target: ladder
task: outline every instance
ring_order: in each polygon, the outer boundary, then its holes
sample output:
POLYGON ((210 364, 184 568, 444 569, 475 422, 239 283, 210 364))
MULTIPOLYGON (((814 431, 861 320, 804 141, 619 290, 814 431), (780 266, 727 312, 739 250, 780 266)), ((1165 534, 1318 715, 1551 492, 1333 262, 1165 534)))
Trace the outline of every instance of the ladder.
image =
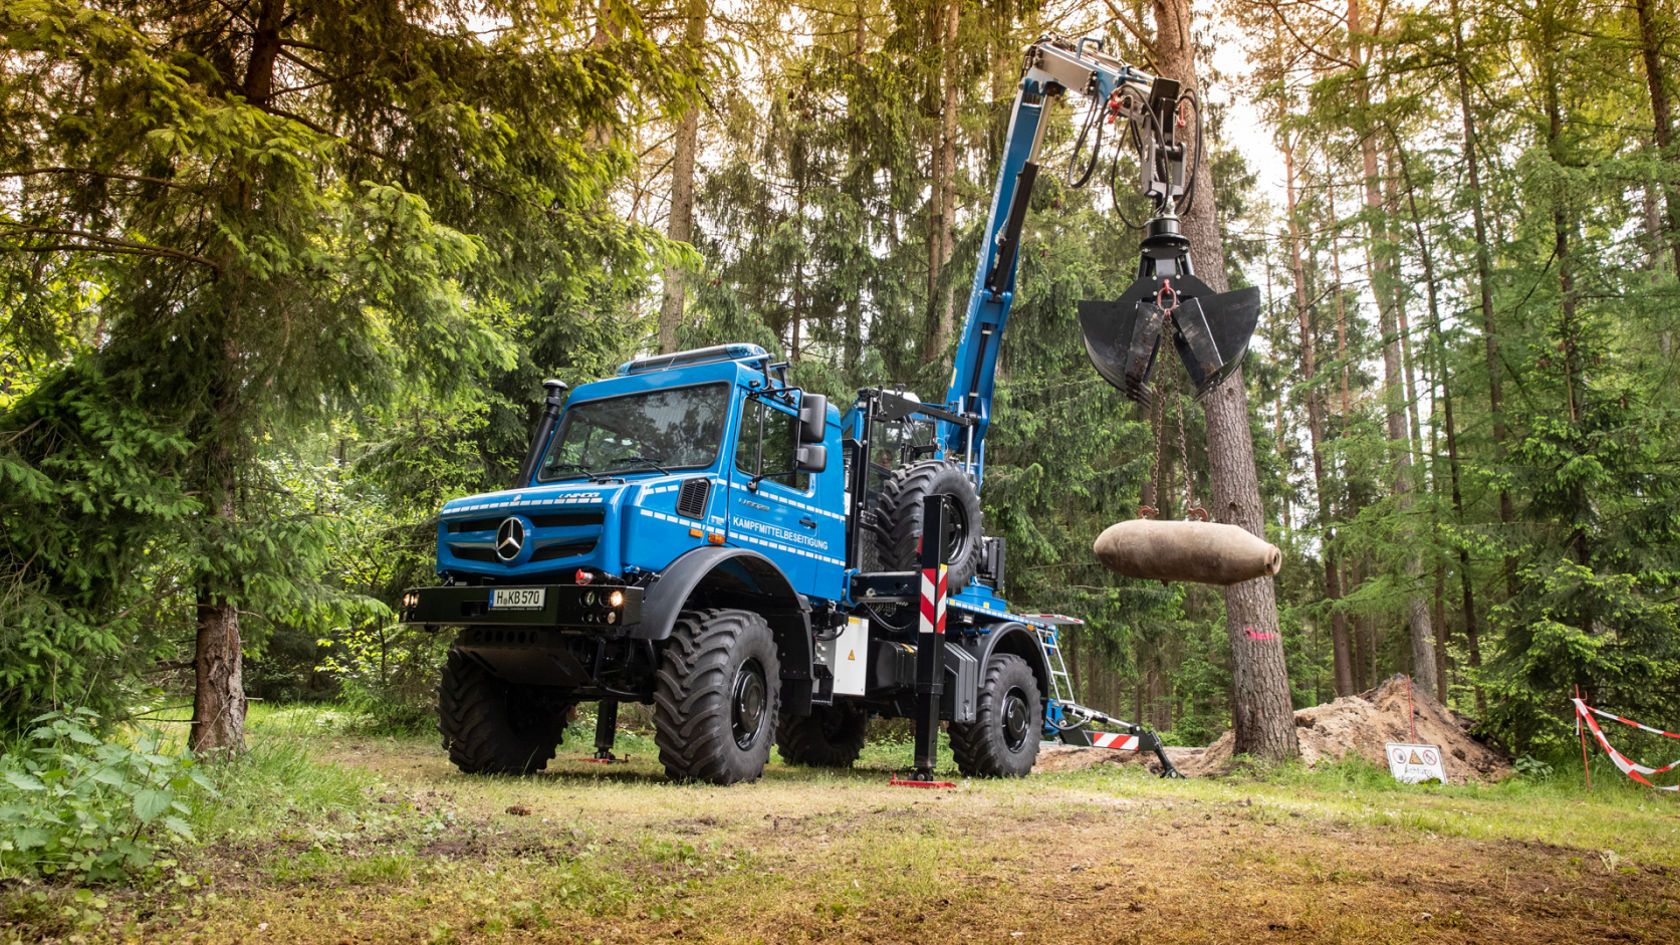
POLYGON ((1045 654, 1050 680, 1051 691, 1048 695, 1049 702, 1063 706, 1072 704, 1073 690, 1058 641, 1058 632, 1055 628, 1047 626, 1034 626, 1045 654))

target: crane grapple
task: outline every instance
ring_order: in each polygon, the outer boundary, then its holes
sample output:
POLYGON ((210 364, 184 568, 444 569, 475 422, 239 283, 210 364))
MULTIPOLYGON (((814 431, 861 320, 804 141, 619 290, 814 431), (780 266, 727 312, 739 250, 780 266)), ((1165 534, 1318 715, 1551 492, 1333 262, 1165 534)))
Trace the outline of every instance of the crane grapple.
POLYGON ((1153 219, 1142 245, 1138 279, 1116 300, 1086 300, 1079 303, 1078 314, 1088 355, 1098 373, 1133 400, 1147 405, 1150 398, 1149 381, 1163 337, 1167 337, 1194 383, 1198 398, 1215 387, 1239 367, 1259 319, 1260 303, 1259 289, 1249 287, 1218 294, 1193 274, 1188 256, 1189 242, 1178 230, 1176 218, 1153 219))

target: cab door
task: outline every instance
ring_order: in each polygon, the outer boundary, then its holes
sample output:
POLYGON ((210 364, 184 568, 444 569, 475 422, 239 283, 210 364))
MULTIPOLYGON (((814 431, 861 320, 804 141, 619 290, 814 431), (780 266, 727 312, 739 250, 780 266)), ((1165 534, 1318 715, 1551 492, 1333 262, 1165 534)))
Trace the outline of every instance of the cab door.
POLYGON ((819 562, 842 557, 826 546, 832 543, 815 500, 811 474, 796 470, 798 419, 794 409, 764 398, 749 398, 743 405, 734 450, 729 501, 729 542, 761 552, 778 565, 800 593, 813 594, 819 562))

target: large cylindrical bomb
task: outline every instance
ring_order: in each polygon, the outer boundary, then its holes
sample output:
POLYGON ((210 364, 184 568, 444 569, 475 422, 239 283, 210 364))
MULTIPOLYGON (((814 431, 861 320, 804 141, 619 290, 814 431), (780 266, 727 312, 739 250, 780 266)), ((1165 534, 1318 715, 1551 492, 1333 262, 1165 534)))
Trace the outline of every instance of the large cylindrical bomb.
POLYGON ((1111 525, 1096 540, 1093 548, 1104 566, 1125 576, 1165 581, 1188 581, 1227 586, 1278 573, 1281 566, 1281 550, 1236 525, 1201 522, 1136 519, 1111 525))

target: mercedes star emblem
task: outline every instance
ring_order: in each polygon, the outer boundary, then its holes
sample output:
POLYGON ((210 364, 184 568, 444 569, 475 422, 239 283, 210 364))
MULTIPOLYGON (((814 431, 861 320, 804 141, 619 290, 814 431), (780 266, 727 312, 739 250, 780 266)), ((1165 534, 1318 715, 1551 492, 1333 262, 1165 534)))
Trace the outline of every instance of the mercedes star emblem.
POLYGON ((525 525, 518 517, 509 517, 502 522, 497 531, 495 548, 497 556, 505 562, 510 562, 520 554, 525 541, 525 525))

